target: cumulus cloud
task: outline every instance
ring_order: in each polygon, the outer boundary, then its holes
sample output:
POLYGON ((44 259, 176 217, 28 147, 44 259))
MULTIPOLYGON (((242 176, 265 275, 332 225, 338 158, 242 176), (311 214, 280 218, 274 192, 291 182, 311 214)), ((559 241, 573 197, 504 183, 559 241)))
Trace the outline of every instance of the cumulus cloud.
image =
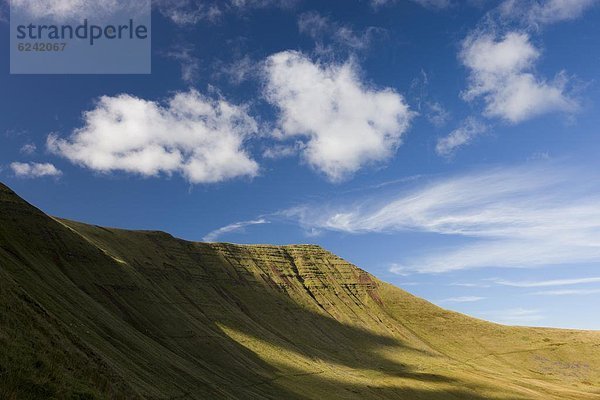
POLYGON ((555 165, 527 166, 490 170, 436 179, 431 182, 422 182, 413 187, 395 195, 374 193, 356 200, 356 204, 311 204, 290 209, 280 213, 285 218, 294 219, 306 228, 359 234, 363 233, 417 231, 436 234, 441 238, 461 238, 460 244, 439 248, 430 248, 396 263, 390 270, 400 274, 419 272, 434 273, 485 267, 538 267, 582 263, 600 263, 600 186, 589 179, 584 171, 555 165))
POLYGON ((257 123, 247 112, 245 107, 231 104, 222 99, 212 99, 192 91, 177 93, 164 104, 139 98, 125 94, 113 97, 105 96, 100 98, 95 108, 83 114, 84 126, 74 131, 69 138, 60 138, 55 134, 48 135, 47 146, 50 151, 66 158, 72 162, 99 172, 123 171, 144 176, 179 173, 192 183, 212 183, 243 176, 255 176, 258 172, 258 165, 244 149, 244 142, 251 135, 257 133, 257 123))
POLYGON ((325 65, 312 61, 300 52, 285 51, 269 57, 265 66, 266 85, 264 94, 267 100, 279 109, 278 134, 281 139, 298 137, 306 141, 302 151, 304 159, 313 167, 322 172, 332 181, 343 180, 367 164, 385 161, 394 154, 413 115, 403 97, 391 88, 376 89, 362 82, 355 66, 352 62, 325 65))
POLYGON ((254 225, 268 224, 270 222, 268 220, 261 218, 261 219, 245 221, 238 222, 224 226, 209 233, 203 237, 203 240, 207 242, 214 242, 223 235, 235 232, 243 231, 246 227, 254 225))
POLYGON ((443 156, 449 156, 453 154, 456 149, 468 144, 475 138, 483 133, 487 130, 487 126, 473 117, 469 117, 463 122, 460 127, 451 132, 448 136, 439 139, 436 146, 436 153, 443 156))
POLYGON ((28 163, 14 162, 10 164, 10 168, 17 177, 24 178, 35 178, 51 176, 52 177, 57 177, 63 174, 53 164, 47 163, 28 163))
POLYGON ((486 105, 485 114, 491 117, 498 117, 510 122, 516 123, 544 113, 558 111, 571 112, 577 109, 577 103, 564 92, 567 80, 563 74, 558 74, 554 80, 548 81, 535 76, 532 72, 534 63, 541 54, 532 44, 527 33, 510 32, 501 38, 496 38, 493 34, 476 32, 465 39, 460 55, 461 62, 470 70, 469 85, 462 98, 469 101, 482 97, 486 105))

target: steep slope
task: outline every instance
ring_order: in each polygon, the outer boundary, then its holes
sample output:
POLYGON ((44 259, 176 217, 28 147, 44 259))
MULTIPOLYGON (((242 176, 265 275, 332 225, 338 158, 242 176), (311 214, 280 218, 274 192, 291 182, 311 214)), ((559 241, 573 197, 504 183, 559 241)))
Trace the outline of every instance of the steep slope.
POLYGON ((317 246, 248 246, 186 242, 160 232, 138 232, 109 229, 48 217, 0 184, 0 398, 14 399, 67 398, 80 399, 103 398, 195 399, 217 398, 260 399, 485 399, 600 399, 600 334, 595 332, 505 327, 446 311, 381 281, 317 246))

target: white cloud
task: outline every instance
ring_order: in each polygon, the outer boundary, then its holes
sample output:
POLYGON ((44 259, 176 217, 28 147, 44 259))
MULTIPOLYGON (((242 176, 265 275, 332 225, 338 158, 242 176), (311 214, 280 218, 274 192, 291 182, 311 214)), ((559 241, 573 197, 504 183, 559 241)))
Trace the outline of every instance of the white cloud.
POLYGON ((495 280, 495 284, 496 283, 500 285, 524 288, 542 287, 561 286, 574 285, 590 283, 595 283, 600 282, 600 277, 590 277, 588 278, 583 278, 561 279, 554 280, 536 281, 523 281, 521 282, 517 281, 495 280))
POLYGON ((485 299, 485 297, 473 296, 460 296, 458 297, 453 297, 441 300, 440 299, 440 303, 462 303, 475 302, 480 301, 485 299))
MULTIPOLYGON (((410 0, 415 3, 426 8, 437 9, 444 9, 450 7, 452 4, 451 0, 410 0)), ((394 3, 398 0, 371 0, 371 4, 375 7, 379 7, 388 4, 394 3)))
POLYGON ((437 141, 436 150, 437 154, 444 156, 448 156, 454 153, 456 149, 470 143, 475 138, 483 133, 487 130, 487 126, 473 117, 469 117, 463 122, 460 127, 451 132, 448 136, 441 138, 437 141))
POLYGON ((33 143, 30 143, 23 145, 20 150, 21 153, 27 155, 31 155, 35 153, 37 149, 37 146, 33 143))
POLYGON ((566 289, 562 290, 554 290, 540 291, 531 293, 531 295, 550 296, 561 296, 584 295, 600 294, 600 289, 566 289))
POLYGON ((269 159, 278 159, 293 156, 297 154, 299 150, 303 146, 293 145, 273 145, 273 146, 266 148, 263 153, 263 157, 269 159))
POLYGON ((490 286, 489 284, 481 283, 468 283, 457 282, 453 283, 450 283, 449 286, 469 287, 470 288, 489 288, 490 286))
POLYGON ((445 125, 448 121, 452 115, 438 102, 426 102, 427 112, 427 118, 433 125, 437 127, 441 127, 445 125))
POLYGON ((244 12, 248 10, 270 7, 288 8, 296 4, 297 0, 205 0, 201 1, 193 0, 154 0, 154 4, 162 14, 178 25, 189 25, 204 21, 214 22, 218 20, 226 13, 244 12))
POLYGON ((82 20, 85 18, 104 18, 119 13, 127 13, 133 16, 138 13, 143 12, 148 12, 150 9, 150 0, 134 1, 106 0, 11 0, 11 8, 27 14, 33 18, 48 18, 59 21, 74 20, 82 20))
POLYGON ((314 11, 301 14, 298 19, 298 25, 300 32, 309 36, 317 42, 317 53, 324 54, 332 52, 337 48, 358 51, 367 49, 375 33, 381 30, 373 27, 367 28, 364 32, 360 33, 355 32, 351 27, 337 23, 322 15, 314 11))
POLYGON ((161 13, 177 25, 192 25, 202 21, 210 21, 214 22, 222 16, 223 12, 222 8, 215 2, 198 2, 191 0, 155 0, 154 4, 161 13))
POLYGON ((189 46, 178 46, 166 54, 167 56, 176 60, 180 63, 181 67, 181 77, 183 81, 189 84, 192 84, 197 81, 200 67, 198 58, 194 56, 192 51, 193 49, 189 46))
POLYGON ((192 183, 205 183, 218 182, 241 176, 255 176, 258 172, 258 165, 244 149, 244 141, 251 135, 256 133, 258 128, 254 119, 248 115, 244 107, 231 104, 222 99, 211 99, 192 90, 188 92, 176 93, 165 105, 125 94, 113 97, 102 96, 94 109, 83 114, 84 126, 75 130, 68 139, 59 138, 54 134, 48 135, 47 144, 49 150, 66 158, 75 163, 99 172, 122 171, 148 176, 156 176, 162 173, 168 174, 179 173, 192 183))
POLYGON ((565 93, 567 80, 563 73, 558 74, 552 82, 538 78, 531 72, 535 61, 539 58, 540 52, 531 43, 527 33, 510 32, 500 39, 489 33, 475 32, 464 40, 459 58, 470 71, 468 88, 462 95, 467 102, 482 97, 486 105, 485 114, 490 117, 498 117, 513 123, 517 123, 535 116, 553 111, 572 112, 577 109, 577 103, 565 93))
POLYGON ((535 309, 515 308, 514 309, 498 310, 481 313, 485 317, 495 322, 506 324, 515 325, 528 324, 538 322, 545 319, 545 317, 540 310, 535 309))
POLYGON ((219 73, 224 74, 228 78, 231 83, 238 85, 247 80, 254 77, 260 73, 257 67, 258 62, 254 60, 247 55, 235 61, 228 65, 221 67, 219 73))
POLYGON ((578 18, 588 9, 597 4, 598 0, 535 0, 531 1, 525 0, 505 0, 499 7, 500 12, 503 17, 507 17, 520 19, 527 24, 534 26, 539 26, 578 18))
POLYGON ((587 263, 600 263, 600 186, 583 171, 555 165, 541 166, 527 166, 486 170, 479 172, 437 179, 428 183, 421 182, 415 187, 394 195, 373 193, 356 201, 356 204, 334 205, 324 203, 307 205, 286 210, 279 215, 285 218, 296 219, 305 228, 355 233, 422 231, 449 237, 463 238, 460 245, 426 249, 393 266, 390 271, 402 274, 417 272, 436 273, 465 269, 489 267, 540 267, 548 265, 587 263))
POLYGON ((9 165, 15 175, 22 178, 34 178, 45 177, 49 176, 56 177, 62 175, 62 172, 56 168, 53 164, 47 163, 28 163, 14 162, 9 165))
POLYGON ((203 240, 207 242, 213 242, 222 236, 229 233, 242 231, 248 226, 266 224, 270 223, 268 220, 261 218, 261 219, 246 221, 237 222, 232 224, 227 225, 211 232, 204 236, 203 240))
POLYGON ((311 166, 324 173, 332 181, 343 180, 367 164, 384 161, 390 158, 401 143, 401 137, 408 127, 413 114, 400 94, 389 88, 380 90, 370 87, 362 82, 353 63, 323 65, 312 61, 301 53, 286 50, 269 57, 265 65, 266 80, 265 95, 268 101, 279 109, 278 129, 281 139, 296 137, 304 138, 306 145, 303 151, 304 158, 311 166))

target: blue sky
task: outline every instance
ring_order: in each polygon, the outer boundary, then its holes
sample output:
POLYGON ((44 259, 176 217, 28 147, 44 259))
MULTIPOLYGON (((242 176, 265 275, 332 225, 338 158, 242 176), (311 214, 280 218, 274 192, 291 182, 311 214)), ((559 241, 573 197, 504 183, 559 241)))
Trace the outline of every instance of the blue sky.
MULTIPOLYGON (((416 0, 310 1, 233 0, 221 1, 156 0, 152 9, 152 75, 9 75, 7 5, 0 12, 0 69, 0 179, 49 214, 100 225, 137 229, 164 230, 180 238, 245 243, 317 243, 381 278, 444 307, 501 323, 593 329, 600 329, 595 310, 600 301, 600 225, 599 136, 600 8, 595 0, 491 1, 416 0)), ((87 0, 45 2, 44 13, 86 15, 87 0)))

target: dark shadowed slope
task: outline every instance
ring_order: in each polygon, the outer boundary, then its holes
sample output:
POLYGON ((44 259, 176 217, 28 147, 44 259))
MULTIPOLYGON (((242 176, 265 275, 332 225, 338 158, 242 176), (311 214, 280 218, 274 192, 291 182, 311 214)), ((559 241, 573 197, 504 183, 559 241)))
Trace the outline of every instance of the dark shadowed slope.
POLYGON ((249 246, 187 242, 160 232, 137 232, 103 228, 48 217, 0 184, 0 399, 42 399, 46 398, 257 399, 600 399, 600 333, 543 329, 505 327, 446 311, 381 281, 317 246, 249 246))

